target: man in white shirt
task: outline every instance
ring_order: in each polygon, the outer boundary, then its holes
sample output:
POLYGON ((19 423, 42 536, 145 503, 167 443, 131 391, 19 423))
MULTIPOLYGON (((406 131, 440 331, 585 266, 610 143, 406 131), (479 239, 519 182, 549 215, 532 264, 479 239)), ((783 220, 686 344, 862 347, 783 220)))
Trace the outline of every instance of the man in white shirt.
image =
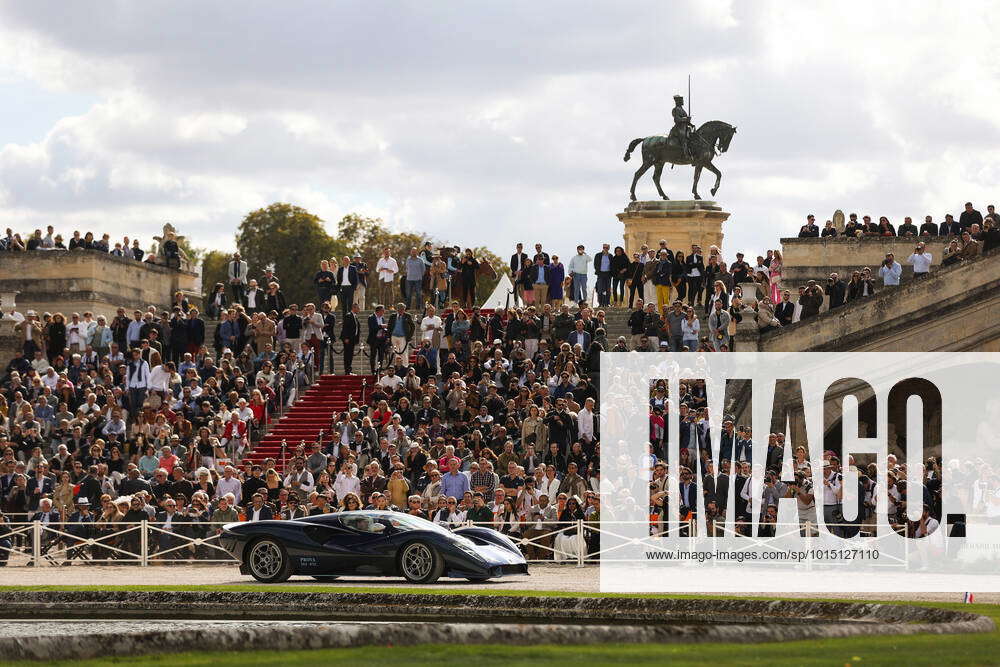
POLYGON ((403 382, 403 380, 400 376, 396 375, 395 368, 391 365, 387 370, 386 375, 381 378, 379 384, 390 392, 394 392, 403 382))
POLYGON ((85 328, 78 313, 72 313, 70 322, 66 324, 67 344, 71 353, 79 353, 83 352, 85 333, 85 328))
POLYGON ((569 274, 573 281, 572 296, 574 302, 578 303, 587 299, 587 276, 588 270, 592 262, 592 258, 585 252, 585 248, 582 244, 577 246, 577 253, 570 261, 568 267, 569 274))
POLYGON ((137 347, 132 349, 132 355, 127 367, 127 384, 129 399, 129 415, 137 415, 141 413, 143 402, 146 398, 150 377, 150 369, 148 363, 142 358, 140 349, 137 347))
POLYGON ((434 306, 428 304, 425 317, 421 321, 420 326, 421 336, 422 340, 430 341, 432 350, 434 351, 428 360, 432 368, 437 368, 437 352, 440 348, 443 331, 443 326, 441 317, 436 314, 436 310, 434 306))
POLYGON ((915 278, 927 276, 932 262, 932 254, 925 251, 925 247, 924 243, 918 243, 913 254, 908 258, 908 262, 913 266, 913 272, 915 278))
POLYGON ((261 309, 264 291, 258 288, 258 284, 256 279, 250 279, 245 295, 246 307, 246 312, 251 315, 261 309))
POLYGON ((242 483, 235 476, 235 469, 228 464, 224 469, 223 477, 219 479, 216 485, 216 498, 220 499, 228 494, 232 494, 234 498, 233 505, 240 505, 242 489, 242 483))
POLYGON ((595 417, 594 410, 595 402, 593 398, 586 398, 584 408, 577 413, 579 439, 588 444, 594 441, 594 423, 595 417))
POLYGON ((399 271, 399 267, 397 262, 390 254, 389 248, 384 248, 381 256, 376 265, 379 289, 378 298, 382 304, 391 303, 393 294, 393 289, 396 277, 399 271))

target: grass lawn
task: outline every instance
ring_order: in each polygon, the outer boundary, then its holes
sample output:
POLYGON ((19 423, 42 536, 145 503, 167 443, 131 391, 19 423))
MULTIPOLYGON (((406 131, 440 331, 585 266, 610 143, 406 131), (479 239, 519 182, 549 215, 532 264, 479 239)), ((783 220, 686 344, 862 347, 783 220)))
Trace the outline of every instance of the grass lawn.
MULTIPOLYGON (((420 665, 516 665, 565 664, 569 665, 638 664, 704 665, 709 664, 766 665, 947 665, 1000 665, 1000 631, 988 634, 873 637, 750 644, 604 645, 571 647, 549 646, 528 647, 507 645, 394 647, 390 646, 289 652, 268 652, 185 653, 75 662, 79 666, 110 665, 178 665, 223 667, 227 665, 301 665, 332 664, 336 665, 383 664, 420 665)), ((597 593, 560 593, 501 590, 496 591, 350 588, 333 588, 322 586, 274 586, 266 590, 298 592, 373 592, 514 595, 593 597, 597 593)), ((201 586, 139 586, 22 586, 0 587, 0 592, 14 590, 176 590, 262 591, 260 585, 201 586)), ((923 605, 979 613, 992 617, 1000 627, 1000 605, 947 603, 919 603, 923 605)), ((47 664, 31 662, 24 665, 47 664)))

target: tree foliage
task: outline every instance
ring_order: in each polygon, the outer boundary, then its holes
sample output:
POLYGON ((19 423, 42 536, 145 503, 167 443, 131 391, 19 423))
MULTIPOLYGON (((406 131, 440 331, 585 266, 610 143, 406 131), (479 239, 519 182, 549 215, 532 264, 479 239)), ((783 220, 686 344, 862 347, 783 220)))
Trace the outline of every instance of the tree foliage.
MULTIPOLYGON (((348 246, 352 254, 358 252, 371 269, 373 276, 375 266, 384 248, 388 247, 392 256, 402 264, 412 247, 422 249, 425 242, 430 241, 435 249, 455 244, 440 241, 429 236, 410 232, 395 232, 388 229, 381 218, 371 218, 352 213, 343 217, 338 225, 338 239, 348 246)), ((477 287, 477 296, 484 298, 490 294, 496 285, 502 272, 510 273, 506 262, 484 247, 472 248, 476 257, 491 264, 499 276, 495 279, 481 279, 477 287)))
POLYGON ((301 304, 315 300, 312 278, 322 260, 341 256, 348 251, 346 244, 331 237, 326 232, 320 218, 300 207, 285 203, 274 203, 265 208, 250 212, 242 221, 237 231, 236 242, 237 248, 248 265, 250 276, 259 278, 268 264, 273 264, 287 302, 301 304))
POLYGON ((214 290, 214 286, 218 283, 226 284, 227 278, 227 264, 230 258, 230 254, 216 250, 212 250, 204 253, 201 257, 203 302, 207 305, 214 290))

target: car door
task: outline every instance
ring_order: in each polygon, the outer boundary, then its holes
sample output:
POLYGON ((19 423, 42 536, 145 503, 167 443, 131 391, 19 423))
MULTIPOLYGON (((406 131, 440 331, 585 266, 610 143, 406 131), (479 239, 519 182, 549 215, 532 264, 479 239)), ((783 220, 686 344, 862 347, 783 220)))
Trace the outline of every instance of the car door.
POLYGON ((324 549, 324 561, 330 569, 329 573, 372 575, 391 573, 394 569, 394 554, 387 541, 385 531, 385 524, 370 516, 352 515, 345 513, 335 525, 337 529, 325 536, 324 549))

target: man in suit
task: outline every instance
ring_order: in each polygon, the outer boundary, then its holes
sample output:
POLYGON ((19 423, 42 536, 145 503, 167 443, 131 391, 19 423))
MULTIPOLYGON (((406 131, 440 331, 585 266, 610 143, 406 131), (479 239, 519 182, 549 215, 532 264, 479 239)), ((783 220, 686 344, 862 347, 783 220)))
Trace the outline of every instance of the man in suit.
POLYGON ((960 236, 962 229, 959 223, 955 221, 952 214, 945 214, 945 220, 940 224, 939 235, 946 237, 960 236))
POLYGON ((937 236, 939 232, 939 228, 937 224, 933 222, 932 216, 928 215, 925 218, 925 222, 919 227, 919 235, 937 236))
POLYGON ((335 288, 339 288, 338 297, 342 311, 346 316, 354 299, 354 293, 359 283, 358 272, 356 266, 352 265, 349 257, 345 256, 341 259, 341 264, 336 273, 335 288))
POLYGON ((775 317, 783 327, 791 324, 793 317, 795 308, 795 304, 790 301, 790 292, 784 289, 782 296, 782 300, 775 308, 775 317))
MULTIPOLYGON (((28 520, 32 522, 39 521, 43 529, 50 527, 55 530, 61 530, 60 522, 61 518, 60 513, 52 509, 52 501, 48 498, 42 498, 37 505, 38 511, 33 513, 28 520)), ((41 553, 44 557, 50 548, 54 545, 59 537, 55 532, 43 531, 41 539, 41 553)), ((28 563, 29 567, 39 565, 33 560, 28 563)), ((29 537, 30 542, 34 537, 29 537)), ((52 557, 48 557, 51 562, 52 557)))
POLYGON ((39 463, 35 468, 33 476, 28 479, 27 484, 28 509, 33 511, 38 509, 44 496, 51 496, 54 489, 54 479, 48 475, 48 465, 44 463, 39 463))
POLYGON ((686 270, 687 295, 688 305, 696 305, 701 306, 703 299, 703 278, 705 274, 705 268, 704 261, 700 245, 694 244, 691 248, 691 252, 685 260, 686 270))
POLYGON ((246 520, 249 522, 256 521, 269 520, 273 518, 273 514, 271 508, 264 503, 264 496, 260 493, 254 493, 251 504, 246 510, 246 520))
POLYGON ((607 307, 610 303, 611 275, 612 254, 610 252, 610 244, 604 243, 601 252, 596 254, 594 258, 594 269, 596 276, 596 282, 595 289, 598 299, 598 305, 601 307, 607 307))
POLYGON ((550 267, 546 266, 542 257, 536 257, 535 264, 529 267, 527 271, 527 279, 525 283, 524 289, 531 289, 534 296, 535 307, 541 309, 548 301, 548 297, 549 287, 548 282, 550 267))
POLYGON ((309 512, 305 508, 300 505, 298 495, 296 494, 289 494, 287 504, 287 508, 281 513, 281 517, 286 520, 291 520, 303 518, 309 516, 309 512))
POLYGON ((389 315, 387 325, 389 335, 395 353, 401 354, 405 348, 408 341, 412 340, 415 329, 415 325, 413 317, 410 313, 406 312, 406 306, 402 302, 398 303, 394 312, 389 315))
POLYGON ((332 373, 335 367, 332 344, 336 337, 335 329, 336 327, 336 315, 332 311, 329 301, 324 301, 320 306, 320 312, 323 322, 323 341, 319 357, 320 367, 320 373, 324 372, 325 360, 327 350, 329 347, 330 363, 330 369, 332 373))
POLYGON ((228 265, 228 277, 232 292, 233 303, 243 304, 244 293, 247 285, 247 276, 248 266, 246 262, 242 260, 239 252, 235 252, 231 260, 228 265))
POLYGON ((523 296, 525 285, 526 274, 530 266, 527 254, 523 252, 523 243, 517 243, 515 252, 510 259, 509 266, 515 289, 514 302, 515 306, 523 302, 523 296))
MULTIPOLYGON (((181 540, 174 535, 183 534, 186 520, 181 514, 177 513, 176 503, 174 499, 170 498, 163 503, 164 510, 156 514, 155 521, 162 532, 158 532, 158 543, 159 551, 163 552, 181 545, 181 540)), ((183 549, 176 549, 163 555, 162 557, 173 559, 183 558, 183 549)))
POLYGON ((585 330, 584 321, 581 319, 575 321, 575 330, 571 332, 567 337, 567 342, 572 346, 573 346, 579 343, 585 354, 589 349, 592 338, 590 333, 585 330))
POLYGON ((389 343, 389 338, 388 324, 383 305, 379 304, 372 315, 368 319, 368 329, 366 341, 370 349, 369 358, 371 375, 375 373, 376 366, 381 367, 384 363, 386 353, 389 343))
POLYGON ((350 264, 355 270, 357 278, 357 283, 353 295, 352 301, 357 303, 362 310, 366 304, 367 281, 369 273, 368 264, 364 262, 360 253, 355 252, 350 264))
POLYGON ((818 238, 820 234, 819 228, 815 223, 815 216, 811 214, 807 216, 807 223, 801 227, 798 236, 800 238, 818 238))
POLYGON ((73 512, 66 523, 64 530, 76 539, 71 543, 78 545, 68 549, 66 553, 66 565, 75 558, 83 560, 85 556, 85 551, 88 547, 83 543, 95 536, 94 524, 95 516, 90 510, 90 501, 85 497, 79 497, 76 501, 77 511, 73 512))
POLYGON ((344 317, 340 335, 340 339, 343 345, 344 363, 345 373, 348 375, 353 375, 353 360, 355 352, 355 348, 360 338, 361 331, 360 322, 358 315, 359 308, 357 303, 352 303, 350 311, 344 317))
MULTIPOLYGON (((695 517, 697 510, 697 497, 699 492, 698 485, 691 470, 686 467, 682 467, 681 470, 679 486, 679 502, 681 514, 679 518, 683 521, 689 512, 692 519, 695 517)), ((682 528, 682 535, 686 535, 686 530, 682 528)))
POLYGON ((199 312, 197 308, 192 308, 188 311, 186 324, 187 326, 187 352, 196 355, 199 351, 205 340, 205 323, 199 316, 199 312))

